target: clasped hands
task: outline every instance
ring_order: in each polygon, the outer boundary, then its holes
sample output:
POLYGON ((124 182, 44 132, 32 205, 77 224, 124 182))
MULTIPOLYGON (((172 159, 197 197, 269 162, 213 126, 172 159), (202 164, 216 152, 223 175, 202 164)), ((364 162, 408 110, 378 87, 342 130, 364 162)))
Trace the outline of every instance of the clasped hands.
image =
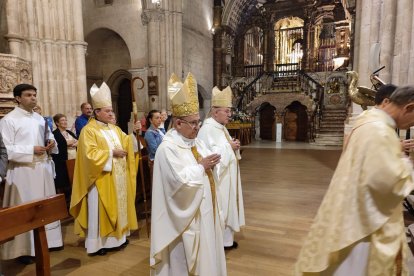
POLYGON ((50 153, 51 149, 55 146, 55 141, 49 139, 47 142, 47 146, 34 146, 34 154, 37 155, 43 155, 45 153, 50 153))
POLYGON ((122 149, 113 149, 112 151, 113 157, 118 158, 122 158, 127 156, 127 151, 126 151, 122 149))
POLYGON ((205 157, 199 161, 199 165, 200 163, 204 168, 205 170, 212 169, 215 165, 219 163, 221 158, 221 155, 217 154, 212 154, 206 157, 205 157))
POLYGON ((240 149, 240 141, 238 139, 234 139, 230 142, 229 142, 233 150, 237 150, 240 149))
POLYGON ((414 147, 414 139, 408 139, 404 140, 401 140, 401 144, 403 149, 403 151, 410 152, 414 147))

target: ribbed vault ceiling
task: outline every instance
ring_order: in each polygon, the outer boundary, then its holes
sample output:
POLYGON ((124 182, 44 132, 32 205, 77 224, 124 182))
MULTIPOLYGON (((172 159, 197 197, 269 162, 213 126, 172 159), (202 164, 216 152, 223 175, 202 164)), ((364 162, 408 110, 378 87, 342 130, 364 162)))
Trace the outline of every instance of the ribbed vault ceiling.
POLYGON ((223 0, 224 5, 222 19, 222 25, 226 25, 236 32, 241 22, 243 22, 244 17, 247 17, 253 9, 267 3, 272 4, 284 6, 289 5, 293 7, 298 6, 303 6, 304 4, 308 4, 325 3, 339 1, 343 3, 346 2, 353 2, 349 0, 223 0))

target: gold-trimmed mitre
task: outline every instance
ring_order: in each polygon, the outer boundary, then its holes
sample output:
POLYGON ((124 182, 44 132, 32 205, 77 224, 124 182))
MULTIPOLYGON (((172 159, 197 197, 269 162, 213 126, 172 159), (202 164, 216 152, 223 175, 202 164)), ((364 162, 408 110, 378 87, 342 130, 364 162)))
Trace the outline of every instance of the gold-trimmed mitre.
POLYGON ((103 82, 100 88, 95 84, 91 87, 90 92, 93 108, 96 109, 106 107, 112 107, 111 93, 110 89, 107 84, 103 82))
POLYGON ((232 106, 232 91, 229 85, 225 89, 221 90, 216 86, 215 86, 212 91, 212 104, 210 104, 214 107, 227 107, 231 108, 232 106))
POLYGON ((193 115, 199 113, 199 105, 198 96, 197 83, 194 76, 189 72, 186 79, 183 84, 178 77, 173 73, 168 82, 168 92, 171 102, 172 108, 172 112, 173 116, 178 117, 183 117, 193 115))

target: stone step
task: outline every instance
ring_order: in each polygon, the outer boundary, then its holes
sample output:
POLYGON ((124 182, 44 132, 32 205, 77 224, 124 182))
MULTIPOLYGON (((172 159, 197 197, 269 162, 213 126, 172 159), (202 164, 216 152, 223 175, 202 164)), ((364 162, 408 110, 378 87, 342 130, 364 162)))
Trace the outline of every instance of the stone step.
POLYGON ((320 134, 331 134, 329 133, 339 134, 343 133, 344 130, 339 128, 336 129, 332 128, 323 128, 322 130, 322 127, 319 131, 320 134))
POLYGON ((321 121, 320 128, 328 128, 332 127, 334 128, 338 128, 338 127, 343 129, 344 127, 342 122, 342 125, 339 124, 335 122, 322 122, 321 121))
POLYGON ((343 144, 343 142, 339 142, 335 141, 331 142, 325 141, 320 141, 315 139, 315 141, 310 143, 311 144, 320 146, 324 146, 341 147, 343 144))
POLYGON ((346 114, 324 114, 323 113, 322 118, 339 118, 345 120, 346 118, 346 114))
POLYGON ((313 143, 317 145, 330 146, 342 146, 343 142, 343 135, 325 134, 321 133, 320 132, 313 143))

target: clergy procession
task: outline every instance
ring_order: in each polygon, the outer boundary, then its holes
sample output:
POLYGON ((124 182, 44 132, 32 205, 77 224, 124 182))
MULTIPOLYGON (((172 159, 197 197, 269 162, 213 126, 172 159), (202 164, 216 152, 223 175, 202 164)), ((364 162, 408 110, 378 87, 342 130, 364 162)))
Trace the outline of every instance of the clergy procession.
MULTIPOLYGON (((169 132, 160 128, 160 111, 149 112, 150 125, 145 136, 161 134, 159 143, 153 146, 154 155, 151 159, 152 185, 150 245, 149 259, 151 275, 173 276, 180 275, 227 275, 225 251, 239 248, 234 235, 245 226, 244 205, 239 163, 241 159, 240 141, 231 137, 226 127, 232 114, 232 92, 229 86, 223 90, 213 87, 210 113, 203 122, 200 118, 196 79, 190 72, 183 83, 174 73, 167 84, 173 119, 169 132)), ((405 129, 414 124, 414 87, 385 85, 378 92, 377 106, 359 115, 345 143, 342 155, 309 234, 300 253, 295 269, 295 275, 409 275, 406 265, 407 248, 401 202, 414 188, 412 163, 403 152, 405 143, 397 138, 395 128, 405 129)), ((97 257, 124 249, 129 243, 128 237, 139 228, 136 209, 137 171, 137 136, 125 134, 115 123, 110 89, 104 81, 100 87, 93 85, 90 91, 93 113, 77 135, 76 157, 69 210, 74 226, 74 233, 82 239, 88 256, 97 257)), ((37 103, 37 88, 28 84, 18 84, 13 91, 18 106, 0 121, 0 130, 2 139, 1 156, 1 176, 5 178, 3 207, 10 207, 56 194, 54 180, 56 173, 51 155, 58 154, 58 144, 45 119, 33 110, 37 103)), ((15 259, 24 264, 33 263, 35 255, 33 233, 28 231, 1 245, 1 256, 3 260, 15 259)), ((60 220, 45 226, 49 251, 64 250, 60 220)))
MULTIPOLYGON (((228 87, 222 91, 215 87, 213 91, 213 98, 211 111, 203 126, 200 118, 196 79, 190 72, 183 83, 174 73, 167 84, 173 118, 168 132, 160 128, 160 112, 155 110, 148 115, 150 125, 144 139, 151 143, 151 136, 161 132, 160 141, 151 148, 152 197, 150 240, 150 259, 151 275, 215 275, 220 276, 227 275, 225 250, 237 249, 238 244, 234 239, 234 232, 239 232, 245 224, 243 198, 240 174, 240 141, 231 137, 225 126, 229 121, 232 111, 232 90, 228 87)), ((87 254, 91 257, 106 255, 108 251, 117 251, 125 248, 129 243, 128 236, 138 229, 136 205, 137 174, 139 154, 137 144, 142 145, 138 136, 126 134, 117 126, 112 107, 110 88, 104 82, 100 87, 93 85, 90 91, 92 104, 82 104, 81 109, 86 111, 81 119, 88 118, 85 123, 76 123, 76 139, 71 135, 68 140, 58 138, 66 147, 58 145, 53 133, 66 137, 66 128, 60 131, 60 119, 66 117, 60 113, 55 116, 56 130, 52 132, 45 119, 33 110, 37 104, 37 88, 28 84, 18 84, 13 91, 18 106, 0 121, 0 129, 2 140, 0 167, 5 186, 3 207, 11 207, 56 194, 55 181, 57 173, 51 156, 59 154, 58 148, 69 152, 75 147, 76 155, 68 209, 74 225, 74 233, 82 239, 87 254)), ((35 261, 33 230, 1 244, 2 260, 15 259, 22 264, 29 265, 35 261)), ((49 251, 64 251, 60 220, 45 226, 49 251)), ((138 122, 133 129, 138 132, 142 126, 138 122)))
MULTIPOLYGON (((172 125, 166 133, 161 128, 161 112, 156 110, 148 115, 150 125, 145 136, 160 137, 161 141, 153 145, 154 156, 150 159, 152 176, 151 225, 148 233, 150 237, 149 260, 149 275, 172 276, 182 275, 219 276, 227 275, 226 252, 240 248, 234 236, 246 225, 240 168, 241 154, 241 141, 232 137, 226 127, 232 115, 232 92, 229 86, 223 90, 213 87, 210 111, 203 122, 200 117, 196 77, 189 72, 183 83, 174 73, 168 81, 168 95, 171 103, 172 125)), ((403 151, 412 148, 410 141, 400 141, 394 129, 407 129, 414 124, 414 86, 383 85, 377 92, 376 106, 358 116, 349 135, 328 189, 301 250, 294 271, 294 275, 409 275, 406 263, 408 251, 403 216, 402 202, 414 188, 412 163, 403 151)), ((136 207, 138 150, 140 123, 133 128, 136 135, 124 133, 115 123, 110 89, 104 81, 100 87, 93 85, 90 91, 93 112, 77 134, 75 166, 68 209, 73 222, 73 230, 84 246, 86 254, 92 258, 101 258, 109 253, 117 254, 128 246, 130 237, 139 227, 136 207)), ((37 88, 29 84, 18 84, 13 91, 18 106, 0 121, 1 145, 0 174, 4 181, 3 207, 11 207, 56 194, 55 184, 56 173, 52 155, 58 154, 59 145, 45 119, 33 110, 37 103, 37 88)), ((15 259, 22 264, 29 265, 34 262, 36 254, 32 230, 19 235, 1 245, 1 260, 15 259)), ((64 251, 61 221, 45 225, 48 251, 64 251)))

